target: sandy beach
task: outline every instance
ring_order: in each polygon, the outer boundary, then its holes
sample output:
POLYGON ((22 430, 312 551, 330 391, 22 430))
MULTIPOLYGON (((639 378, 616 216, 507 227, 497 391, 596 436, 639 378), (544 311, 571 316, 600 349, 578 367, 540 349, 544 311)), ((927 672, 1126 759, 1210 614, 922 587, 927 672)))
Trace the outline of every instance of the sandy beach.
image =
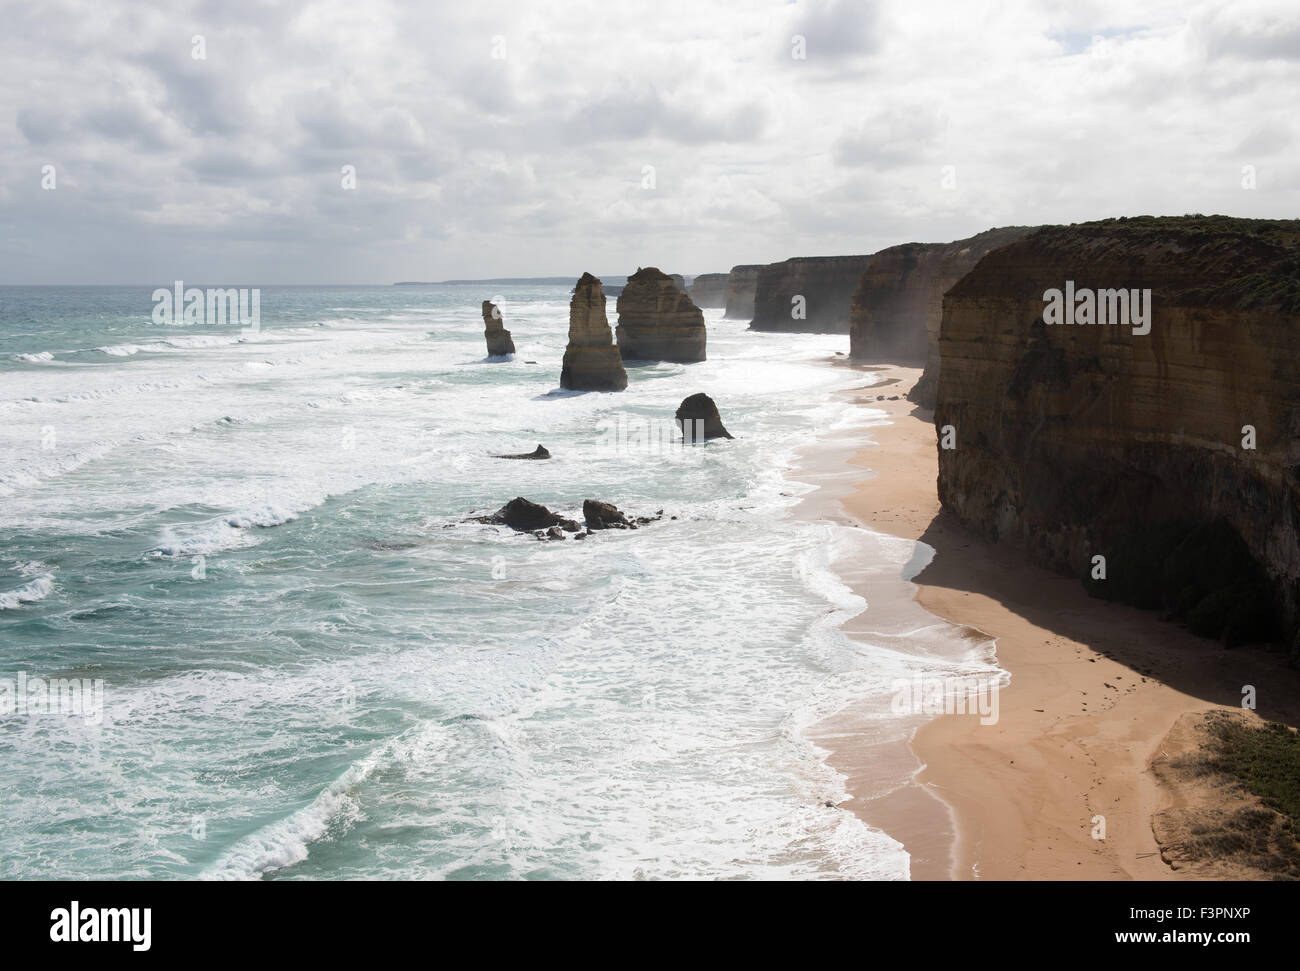
POLYGON ((1163 860, 1152 827, 1153 814, 1194 802, 1196 794, 1174 787, 1151 767, 1169 756, 1177 722, 1186 715, 1221 708, 1240 712, 1243 685, 1257 687, 1259 717, 1296 724, 1300 678, 1281 656, 1254 649, 1227 650, 1149 612, 1091 599, 1077 580, 1038 568, 1017 550, 984 542, 941 512, 936 492, 936 438, 931 416, 902 397, 920 375, 919 368, 876 367, 889 385, 861 389, 858 401, 887 412, 887 423, 870 429, 871 442, 850 461, 859 471, 848 493, 837 498, 846 517, 869 529, 925 544, 935 551, 931 562, 914 578, 916 603, 970 637, 994 640, 997 664, 1010 674, 995 725, 961 714, 936 716, 921 726, 909 743, 884 752, 852 705, 816 728, 817 743, 831 751, 830 764, 847 776, 851 799, 842 805, 902 842, 911 855, 912 879, 1178 879, 1260 875, 1251 871, 1190 866, 1175 869, 1163 860), (881 797, 871 785, 883 757, 914 762, 914 782, 881 797))

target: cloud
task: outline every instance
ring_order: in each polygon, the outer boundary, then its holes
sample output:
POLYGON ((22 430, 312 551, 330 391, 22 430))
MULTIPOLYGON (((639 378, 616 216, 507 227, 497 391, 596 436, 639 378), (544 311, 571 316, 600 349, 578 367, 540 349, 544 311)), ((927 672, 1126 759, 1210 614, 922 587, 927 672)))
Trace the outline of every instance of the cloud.
POLYGON ((808 253, 862 253, 911 239, 954 239, 998 224, 1073 221, 1127 212, 1219 211, 1247 215, 1295 215, 1300 182, 1289 156, 1296 144, 1297 14, 1286 2, 1185 3, 1180 0, 1008 0, 996 5, 833 0, 667 0, 622 5, 582 0, 547 6, 484 0, 468 5, 323 0, 283 6, 254 0, 183 0, 160 7, 117 0, 52 0, 8 9, 0 44, 0 282, 134 282, 204 277, 219 282, 325 282, 604 272, 657 263, 690 273, 808 253), (1258 190, 1242 191, 1240 167, 1258 166, 1258 190), (40 188, 45 163, 58 169, 58 189, 40 188), (796 33, 806 40, 806 60, 790 57, 796 33), (343 186, 344 165, 355 168, 356 189, 343 186))

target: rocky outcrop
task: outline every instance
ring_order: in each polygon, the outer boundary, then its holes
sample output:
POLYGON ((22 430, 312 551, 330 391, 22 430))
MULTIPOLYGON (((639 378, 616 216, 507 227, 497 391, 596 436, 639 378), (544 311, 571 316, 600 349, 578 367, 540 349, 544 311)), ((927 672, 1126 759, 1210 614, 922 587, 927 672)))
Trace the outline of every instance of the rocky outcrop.
POLYGON ((612 504, 587 498, 583 504, 583 516, 589 532, 607 529, 636 529, 641 525, 646 525, 663 518, 663 509, 659 510, 654 516, 639 516, 631 519, 612 504))
POLYGON ((482 301, 482 314, 485 326, 484 334, 486 342, 488 356, 493 357, 515 354, 515 347, 510 332, 504 328, 500 311, 497 306, 489 301, 482 301))
POLYGON ((720 308, 725 306, 726 300, 726 293, 729 274, 721 273, 710 273, 696 276, 693 280, 689 290, 689 295, 696 306, 702 308, 720 308))
POLYGON ((582 528, 577 522, 557 515, 546 507, 521 497, 516 497, 491 515, 478 517, 476 521, 494 525, 503 525, 520 532, 533 532, 539 530, 547 530, 553 527, 575 532, 582 528))
POLYGON ((706 330, 702 313, 685 293, 678 289, 670 276, 653 267, 639 269, 628 281, 617 301, 618 323, 616 330, 619 351, 625 360, 667 361, 681 363, 693 363, 706 360, 706 330))
POLYGON ((1045 228, 991 252, 949 290, 944 302, 935 422, 940 444, 938 494, 945 508, 989 538, 1022 547, 1044 564, 1075 574, 1131 603, 1165 607, 1195 629, 1230 642, 1251 639, 1270 627, 1294 632, 1300 600, 1300 309, 1300 222, 1192 216, 1175 218, 1142 217, 1045 228), (1127 290, 1135 324, 1050 323, 1058 302, 1052 290, 1073 294, 1078 317, 1123 311, 1117 295, 1094 291, 1127 290), (1105 580, 1093 580, 1096 556, 1105 556, 1105 580))
POLYGON ((627 376, 619 350, 615 345, 607 318, 601 281, 589 273, 584 273, 575 286, 570 306, 569 340, 562 360, 561 387, 570 390, 621 391, 627 387, 627 376))
POLYGON ((703 393, 696 393, 684 399, 675 414, 675 420, 683 435, 683 440, 688 443, 694 443, 716 438, 733 438, 722 423, 716 404, 711 397, 703 393))
POLYGON ((751 330, 817 333, 849 333, 851 297, 873 256, 799 257, 762 267, 758 273, 751 330))
POLYGON ((754 303, 757 280, 762 265, 739 265, 732 267, 727 277, 724 318, 750 320, 754 314, 754 303))
POLYGON ((611 504, 596 500, 588 499, 583 502, 583 514, 585 523, 589 529, 594 530, 617 528, 630 528, 632 524, 621 511, 611 504))
POLYGON ((504 459, 523 460, 543 460, 551 458, 551 454, 543 445, 538 444, 535 450, 529 453, 509 454, 497 455, 493 457, 504 459))

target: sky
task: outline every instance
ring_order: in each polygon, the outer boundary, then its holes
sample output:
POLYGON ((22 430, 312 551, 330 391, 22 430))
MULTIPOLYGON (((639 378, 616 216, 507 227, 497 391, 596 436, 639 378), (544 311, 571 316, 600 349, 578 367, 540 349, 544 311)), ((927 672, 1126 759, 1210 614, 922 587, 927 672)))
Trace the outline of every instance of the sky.
POLYGON ((1280 218, 1300 216, 1300 5, 1295 2, 864 0, 463 3, 60 0, 0 2, 0 284, 315 284, 632 272, 641 265, 694 275, 797 256, 868 253, 906 241, 949 241, 1001 225, 1075 222, 1117 215, 1207 213, 1280 218))

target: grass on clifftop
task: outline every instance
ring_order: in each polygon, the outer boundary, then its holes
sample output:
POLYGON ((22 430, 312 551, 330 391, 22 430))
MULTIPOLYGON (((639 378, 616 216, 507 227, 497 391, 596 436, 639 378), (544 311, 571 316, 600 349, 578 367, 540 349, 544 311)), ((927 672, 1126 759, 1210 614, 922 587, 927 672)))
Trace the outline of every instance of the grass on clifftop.
POLYGON ((1136 216, 1112 218, 1062 227, 1049 227, 1044 232, 1077 232, 1081 241, 1102 235, 1122 241, 1121 245, 1134 251, 1136 259, 1162 246, 1176 249, 1180 263, 1203 270, 1205 285, 1185 289, 1177 297, 1178 301, 1244 308, 1274 308, 1289 314, 1300 313, 1300 220, 1246 219, 1226 216, 1196 214, 1179 217, 1136 216))

